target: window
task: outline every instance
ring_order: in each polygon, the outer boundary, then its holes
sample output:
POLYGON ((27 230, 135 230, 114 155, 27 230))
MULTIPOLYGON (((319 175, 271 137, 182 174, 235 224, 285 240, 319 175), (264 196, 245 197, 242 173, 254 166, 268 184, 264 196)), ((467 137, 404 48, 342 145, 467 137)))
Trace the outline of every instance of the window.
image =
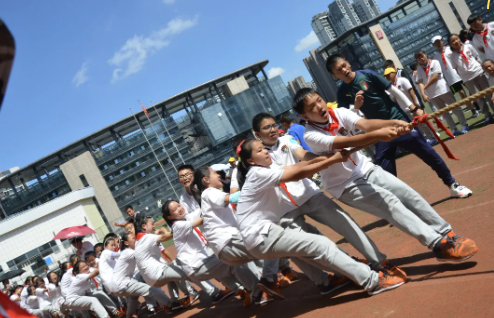
POLYGON ((152 167, 151 168, 152 171, 156 171, 156 167, 154 166, 152 167))
POLYGON ((121 175, 122 174, 124 173, 124 169, 122 169, 119 171, 121 175))
POLYGON ((137 161, 135 162, 136 166, 139 166, 141 164, 139 163, 141 162, 137 161))
POLYGON ((129 180, 125 180, 125 184, 128 185, 130 184, 130 181, 129 180))
POLYGON ((141 147, 141 150, 145 150, 145 146, 143 144, 141 147))
POLYGON ((114 176, 113 175, 109 175, 109 179, 110 181, 114 179, 114 176))
POLYGON ((108 165, 105 164, 103 167, 103 169, 106 169, 104 170, 108 169, 108 165))
POLYGON ((145 177, 146 175, 147 174, 143 171, 142 173, 141 171, 141 177, 145 177))
POLYGON ((130 151, 130 156, 133 156, 135 154, 133 150, 130 151))
POLYGON ((88 187, 90 186, 87 180, 84 175, 85 174, 81 174, 79 177, 84 187, 88 187))
POLYGON ((115 191, 117 191, 119 190, 119 186, 117 186, 119 185, 115 186, 114 190, 115 188, 115 191))

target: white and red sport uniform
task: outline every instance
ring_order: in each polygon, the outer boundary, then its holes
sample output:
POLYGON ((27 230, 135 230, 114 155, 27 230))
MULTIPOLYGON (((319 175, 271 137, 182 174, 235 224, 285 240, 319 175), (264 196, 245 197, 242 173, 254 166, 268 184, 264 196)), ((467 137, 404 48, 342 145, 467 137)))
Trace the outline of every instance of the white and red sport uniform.
POLYGON ((61 305, 63 304, 64 298, 61 293, 61 287, 56 285, 50 282, 47 286, 49 296, 51 297, 53 307, 57 309, 60 309, 61 305))
POLYGON ((484 50, 485 54, 485 59, 489 59, 494 60, 494 22, 489 22, 491 23, 484 24, 484 30, 479 32, 480 31, 475 32, 470 44, 475 48, 480 51, 484 50))
POLYGON ((165 264, 161 263, 160 259, 162 258, 160 248, 161 243, 158 242, 159 235, 148 233, 150 234, 140 233, 136 237, 136 243, 134 253, 136 264, 144 281, 148 284, 152 286, 156 283, 161 276, 165 264))
POLYGON ((104 249, 100 256, 98 268, 99 268, 99 275, 101 279, 106 290, 110 292, 113 292, 111 283, 114 269, 116 262, 116 258, 120 257, 120 253, 111 251, 112 250, 104 249))
POLYGON ((61 292, 62 295, 65 299, 67 297, 67 293, 72 283, 73 275, 73 269, 71 266, 62 277, 60 281, 59 285, 61 292))
POLYGON ((442 53, 435 51, 432 59, 438 61, 439 65, 440 65, 442 74, 448 85, 451 86, 456 83, 462 80, 455 69, 452 66, 451 61, 452 51, 449 46, 444 46, 442 53))
POLYGON ((14 302, 20 306, 21 301, 21 297, 20 296, 16 294, 12 294, 10 297, 10 300, 14 302))

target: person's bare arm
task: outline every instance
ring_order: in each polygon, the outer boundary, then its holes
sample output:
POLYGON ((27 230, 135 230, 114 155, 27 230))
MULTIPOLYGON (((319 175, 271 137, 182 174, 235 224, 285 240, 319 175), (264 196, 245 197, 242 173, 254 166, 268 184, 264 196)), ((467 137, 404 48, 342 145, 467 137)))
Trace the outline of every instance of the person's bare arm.
POLYGON ((88 275, 88 279, 91 279, 98 275, 99 275, 99 269, 97 268, 95 268, 93 272, 92 272, 88 275))
POLYGON ((164 256, 165 256, 165 260, 169 261, 170 263, 174 260, 173 259, 171 255, 166 248, 163 252, 164 256))
POLYGON ((167 231, 164 227, 159 229, 155 232, 159 236, 157 240, 157 242, 162 242, 170 240, 173 238, 173 232, 167 231))
POLYGON ((232 194, 237 192, 241 189, 237 188, 230 188, 230 194, 232 194))
POLYGON ((309 178, 315 173, 321 170, 326 168, 331 165, 340 162, 345 162, 348 158, 347 151, 343 150, 327 157, 319 157, 315 159, 308 161, 303 161, 299 162, 294 165, 287 166, 283 167, 284 171, 281 178, 280 182, 286 182, 297 181, 305 178, 309 178))
POLYGON ((424 86, 424 90, 428 88, 433 84, 438 81, 439 78, 441 73, 435 73, 435 75, 434 73, 430 79, 429 79, 427 84, 424 86))
POLYGON ((413 104, 418 108, 413 109, 413 115, 418 116, 422 116, 424 113, 424 111, 420 108, 418 100, 414 91, 413 88, 410 88, 409 91, 410 96, 412 99, 413 104))
POLYGON ((429 102, 429 98, 425 93, 424 84, 421 82, 419 82, 419 88, 422 95, 423 100, 425 101, 423 102, 429 102))
POLYGON ((154 223, 155 228, 156 227, 161 225, 165 223, 166 221, 163 219, 160 220, 154 223))
MULTIPOLYGON (((192 228, 193 228, 203 225, 203 217, 201 217, 197 219, 192 222, 192 228)), ((228 196, 229 198, 229 195, 228 196)))
POLYGON ((294 154, 299 160, 308 161, 316 158, 317 156, 301 147, 298 147, 294 152, 294 154))
POLYGON ((126 226, 131 223, 127 221, 121 221, 119 222, 115 222, 114 225, 116 226, 125 228, 125 226, 126 226))

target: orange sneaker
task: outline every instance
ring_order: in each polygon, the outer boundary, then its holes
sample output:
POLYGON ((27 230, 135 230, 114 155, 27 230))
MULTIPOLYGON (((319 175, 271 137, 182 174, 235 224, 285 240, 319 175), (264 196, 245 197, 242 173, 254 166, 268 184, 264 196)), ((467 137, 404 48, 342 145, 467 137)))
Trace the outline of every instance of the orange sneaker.
POLYGON ((389 290, 396 288, 402 285, 406 282, 405 278, 401 277, 401 275, 394 275, 390 273, 384 272, 379 272, 379 281, 375 288, 373 290, 369 291, 368 292, 369 295, 373 295, 389 290))
POLYGON ((282 270, 282 275, 287 278, 290 282, 295 282, 293 281, 299 280, 298 275, 298 274, 289 267, 286 268, 282 270))
POLYGON ((117 310, 114 314, 114 316, 118 318, 121 317, 125 316, 126 314, 123 312, 119 310, 117 310))
POLYGON ((283 288, 289 286, 291 282, 290 281, 288 278, 281 273, 279 271, 278 276, 278 284, 280 288, 283 288))
POLYGON ((257 285, 257 286, 261 291, 266 293, 276 299, 281 300, 285 299, 279 287, 278 286, 277 282, 271 282, 265 278, 261 278, 261 279, 257 285))
POLYGON ((434 252, 438 261, 455 261, 460 262, 468 259, 474 255, 478 251, 478 247, 476 245, 474 241, 466 238, 464 240, 452 239, 448 237, 447 238, 443 238, 438 242, 434 248, 434 252))
POLYGON ((269 302, 274 301, 274 298, 269 295, 269 294, 262 292, 256 297, 255 303, 256 305, 260 305, 261 306, 268 303, 269 302))
POLYGON ((190 301, 190 305, 191 305, 197 301, 197 299, 198 301, 200 297, 199 293, 194 293, 196 294, 192 294, 188 296, 188 297, 190 301))
POLYGON ((224 289, 226 290, 220 290, 217 294, 213 296, 212 304, 215 305, 226 299, 234 294, 234 291, 233 291, 229 289, 224 289))
POLYGON ((186 308, 190 306, 191 304, 191 298, 189 297, 184 297, 184 298, 179 300, 178 303, 180 304, 181 308, 186 308))
POLYGON ((381 264, 384 270, 391 274, 396 275, 400 275, 404 278, 406 279, 407 277, 406 273, 403 270, 392 264, 391 264, 389 260, 384 260, 386 261, 381 262, 381 264))
POLYGON ((322 284, 318 286, 321 295, 326 295, 338 289, 343 287, 348 284, 352 282, 350 280, 344 276, 338 275, 329 275, 327 285, 322 284))
POLYGON ((247 290, 243 289, 242 292, 241 296, 242 302, 244 307, 247 307, 251 305, 253 301, 251 292, 247 290))

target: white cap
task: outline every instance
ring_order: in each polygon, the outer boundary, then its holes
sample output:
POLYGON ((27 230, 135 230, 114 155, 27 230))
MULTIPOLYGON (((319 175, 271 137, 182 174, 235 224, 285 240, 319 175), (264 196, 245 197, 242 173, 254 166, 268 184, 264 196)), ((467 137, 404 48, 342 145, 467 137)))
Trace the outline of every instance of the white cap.
POLYGON ((431 41, 432 44, 436 43, 435 42, 435 41, 440 40, 442 40, 442 37, 439 35, 435 36, 434 36, 431 41))

